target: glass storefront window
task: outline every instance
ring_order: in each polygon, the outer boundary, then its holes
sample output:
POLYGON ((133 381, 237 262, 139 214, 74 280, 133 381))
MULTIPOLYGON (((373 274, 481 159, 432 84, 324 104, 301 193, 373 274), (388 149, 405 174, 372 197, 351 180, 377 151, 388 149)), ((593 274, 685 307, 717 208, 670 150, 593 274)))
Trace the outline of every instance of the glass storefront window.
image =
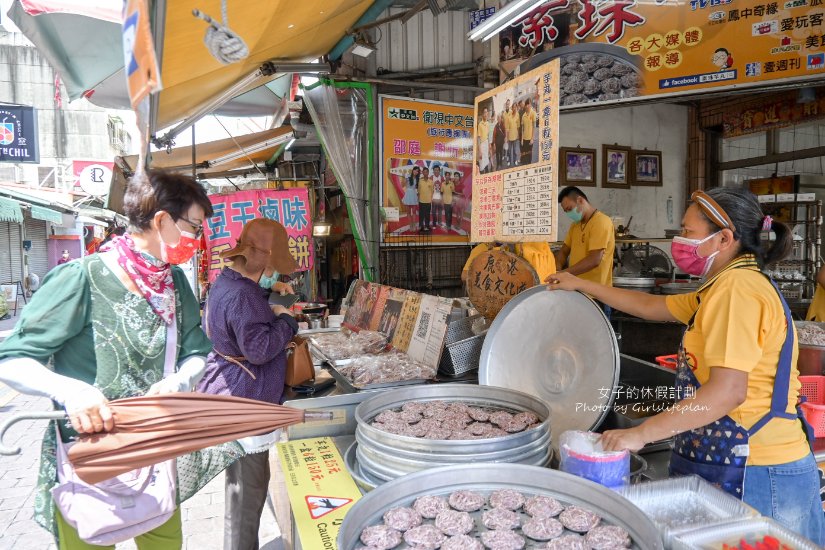
POLYGON ((767 155, 767 136, 765 132, 761 133, 753 134, 731 138, 722 138, 720 141, 721 146, 720 157, 720 162, 727 162, 763 156, 767 155))
POLYGON ((782 128, 777 130, 778 153, 782 153, 796 151, 818 147, 825 145, 825 121, 815 121, 815 122, 782 128))

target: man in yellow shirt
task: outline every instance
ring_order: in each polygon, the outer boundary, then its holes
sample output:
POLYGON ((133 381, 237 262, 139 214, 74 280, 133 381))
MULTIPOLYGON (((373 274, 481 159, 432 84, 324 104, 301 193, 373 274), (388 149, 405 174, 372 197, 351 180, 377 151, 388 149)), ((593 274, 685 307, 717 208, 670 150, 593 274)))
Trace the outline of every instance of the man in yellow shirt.
POLYGON ((419 231, 429 231, 432 229, 431 224, 431 210, 434 191, 434 181, 430 178, 429 169, 425 167, 421 178, 418 184, 419 216, 419 231))
POLYGON ((442 200, 445 213, 446 226, 447 232, 452 228, 453 206, 453 193, 455 189, 455 184, 451 177, 451 173, 447 171, 444 174, 444 179, 442 185, 442 200))
POLYGON ((490 171, 490 157, 489 153, 490 143, 490 133, 489 112, 487 108, 483 108, 481 119, 479 122, 477 130, 478 164, 480 173, 486 173, 490 171))
POLYGON ((583 279, 609 286, 612 286, 613 259, 615 251, 615 233, 612 220, 590 204, 585 194, 577 187, 566 187, 559 194, 559 202, 566 215, 574 222, 567 234, 562 248, 556 255, 556 264, 564 270, 583 279))
POLYGON ((532 159, 533 145, 534 141, 537 115, 535 110, 533 109, 532 100, 527 99, 525 109, 521 122, 521 148, 522 152, 527 158, 523 159, 522 164, 529 164, 535 160, 532 159))
MULTIPOLYGON (((545 281, 545 279, 556 272, 556 263, 552 252, 548 243, 544 242, 532 242, 530 243, 517 243, 513 248, 513 252, 524 259, 533 267, 537 274, 540 282, 545 281)), ((464 266, 462 271, 461 278, 462 282, 466 282, 469 272, 471 262, 480 254, 489 250, 498 250, 508 245, 497 243, 482 243, 475 246, 471 251, 469 257, 464 266)))
POLYGON ((519 136, 520 117, 518 111, 518 107, 516 103, 511 104, 509 100, 505 104, 505 111, 504 118, 507 135, 506 135, 508 147, 507 154, 510 168, 518 165, 520 157, 519 136))

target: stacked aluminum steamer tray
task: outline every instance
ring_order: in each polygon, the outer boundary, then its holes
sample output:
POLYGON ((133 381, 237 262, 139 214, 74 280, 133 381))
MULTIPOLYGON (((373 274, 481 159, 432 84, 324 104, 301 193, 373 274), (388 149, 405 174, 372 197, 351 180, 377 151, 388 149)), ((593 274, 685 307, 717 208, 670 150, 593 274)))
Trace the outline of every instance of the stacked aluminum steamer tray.
MULTIPOLYGON (((481 508, 470 513, 474 524, 462 541, 466 542, 467 538, 476 539, 475 544, 469 543, 459 546, 463 549, 478 548, 479 541, 492 531, 484 524, 483 515, 495 505, 490 497, 494 491, 509 490, 519 492, 523 498, 543 497, 555 500, 566 509, 573 507, 599 517, 599 527, 616 527, 624 530, 630 538, 630 548, 636 550, 660 550, 664 547, 655 526, 635 505, 612 490, 582 478, 554 470, 518 464, 472 464, 438 468, 405 476, 382 485, 359 500, 348 512, 338 534, 337 545, 338 550, 353 550, 364 547, 361 538, 365 528, 381 525, 385 513, 392 509, 412 507, 418 497, 434 497, 447 499, 457 491, 472 491, 484 497, 485 501, 481 508)), ((547 549, 547 541, 531 539, 524 529, 531 513, 519 506, 514 513, 522 526, 498 531, 515 534, 525 539, 522 546, 500 546, 504 548, 547 549)), ((406 537, 392 548, 399 550, 415 548, 406 537)), ((424 519, 421 526, 428 529, 438 525, 438 520, 424 519)), ((561 535, 577 538, 570 530, 566 529, 561 535)), ((621 543, 613 548, 625 548, 621 543)), ((436 548, 435 545, 417 547, 436 548)))
POLYGON ((499 388, 460 384, 444 384, 401 389, 379 393, 363 402, 356 409, 356 442, 347 453, 347 462, 353 476, 362 487, 370 489, 379 484, 405 475, 436 467, 476 463, 504 463, 546 466, 552 457, 550 421, 550 411, 541 401, 521 392, 499 388), (481 439, 427 439, 389 433, 370 425, 374 418, 384 411, 400 409, 406 402, 425 403, 438 401, 457 402, 475 407, 504 410, 513 413, 534 413, 539 421, 533 428, 504 436, 481 439))

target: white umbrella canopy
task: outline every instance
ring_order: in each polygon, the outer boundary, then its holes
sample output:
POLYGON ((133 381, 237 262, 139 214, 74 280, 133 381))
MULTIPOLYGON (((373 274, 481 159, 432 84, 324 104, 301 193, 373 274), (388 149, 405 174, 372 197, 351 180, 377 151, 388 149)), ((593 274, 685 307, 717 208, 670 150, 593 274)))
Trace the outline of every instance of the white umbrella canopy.
POLYGON ((81 0, 15 0, 8 13, 9 17, 21 31, 38 49, 60 75, 66 87, 70 100, 75 100, 83 96, 85 92, 120 71, 124 65, 121 25, 122 0, 97 0, 93 2, 81 0))

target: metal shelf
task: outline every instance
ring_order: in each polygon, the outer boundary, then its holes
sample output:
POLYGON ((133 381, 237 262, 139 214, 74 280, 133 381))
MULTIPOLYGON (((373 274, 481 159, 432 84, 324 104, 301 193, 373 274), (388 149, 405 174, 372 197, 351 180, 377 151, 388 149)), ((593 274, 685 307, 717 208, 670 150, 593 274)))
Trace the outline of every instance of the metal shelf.
POLYGON ((794 253, 798 259, 789 259, 778 262, 778 266, 792 269, 796 266, 805 279, 797 279, 786 277, 778 277, 773 280, 784 285, 795 285, 795 289, 779 289, 795 295, 800 292, 800 299, 810 298, 815 286, 816 275, 820 265, 819 253, 820 233, 822 222, 822 201, 793 201, 759 204, 766 213, 772 213, 779 209, 790 206, 793 210, 794 218, 783 223, 790 226, 797 226, 804 239, 800 241, 794 241, 794 253), (800 210, 804 208, 804 213, 800 210))

